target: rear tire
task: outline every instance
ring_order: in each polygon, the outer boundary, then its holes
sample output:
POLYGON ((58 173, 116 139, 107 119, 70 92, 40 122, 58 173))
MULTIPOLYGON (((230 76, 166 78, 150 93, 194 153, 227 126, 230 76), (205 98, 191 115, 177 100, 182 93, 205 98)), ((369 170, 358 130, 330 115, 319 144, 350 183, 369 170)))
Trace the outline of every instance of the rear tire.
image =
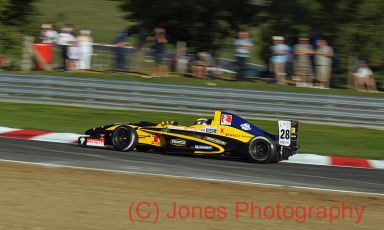
POLYGON ((268 138, 260 136, 259 137, 255 137, 249 142, 247 152, 247 156, 249 160, 259 163, 269 163, 276 162, 277 158, 277 150, 276 146, 273 142, 273 141, 268 138))
POLYGON ((115 149, 121 151, 128 151, 132 150, 137 146, 138 140, 138 136, 136 131, 132 127, 126 126, 123 126, 119 127, 115 130, 114 131, 112 135, 112 144, 115 149))

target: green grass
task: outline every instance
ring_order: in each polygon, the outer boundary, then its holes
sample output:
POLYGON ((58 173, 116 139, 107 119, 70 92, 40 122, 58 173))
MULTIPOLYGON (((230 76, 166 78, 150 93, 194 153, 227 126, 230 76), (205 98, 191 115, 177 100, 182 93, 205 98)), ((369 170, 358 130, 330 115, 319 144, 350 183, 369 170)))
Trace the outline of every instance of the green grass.
MULTIPOLYGON (((0 103, 1 108, 0 113, 0 126, 45 130, 82 133, 84 130, 95 126, 117 122, 133 122, 146 120, 156 122, 168 120, 178 121, 184 125, 192 124, 197 116, 155 112, 127 111, 84 108, 63 106, 57 106, 26 104, 0 103)), ((332 155, 378 159, 384 159, 384 152, 382 146, 377 143, 384 138, 384 131, 361 128, 342 127, 323 125, 305 124, 301 123, 299 127, 299 143, 301 146, 300 152, 321 154, 324 155, 332 155)), ((251 122, 269 132, 276 133, 277 129, 277 122, 269 121, 252 120, 251 122)))
POLYGON ((96 42, 107 43, 111 43, 117 32, 127 28, 131 24, 123 18, 123 13, 118 9, 119 1, 97 0, 39 0, 36 4, 40 14, 39 19, 42 23, 50 22, 59 27, 65 24, 73 24, 76 29, 88 28, 92 31, 92 35, 96 42))
POLYGON ((203 86, 208 86, 230 88, 261 90, 268 90, 288 92, 316 93, 321 94, 328 94, 345 95, 356 96, 379 97, 384 97, 384 92, 376 93, 359 92, 353 89, 332 89, 326 90, 311 88, 304 88, 286 85, 287 86, 268 83, 260 80, 254 81, 242 81, 242 82, 223 80, 207 80, 178 76, 157 78, 159 77, 150 78, 149 76, 144 77, 136 74, 120 73, 91 72, 74 72, 70 73, 66 72, 61 72, 34 71, 30 72, 10 72, 8 73, 25 74, 30 74, 53 75, 59 76, 91 78, 111 80, 116 80, 131 81, 153 83, 173 84, 180 85, 203 86))

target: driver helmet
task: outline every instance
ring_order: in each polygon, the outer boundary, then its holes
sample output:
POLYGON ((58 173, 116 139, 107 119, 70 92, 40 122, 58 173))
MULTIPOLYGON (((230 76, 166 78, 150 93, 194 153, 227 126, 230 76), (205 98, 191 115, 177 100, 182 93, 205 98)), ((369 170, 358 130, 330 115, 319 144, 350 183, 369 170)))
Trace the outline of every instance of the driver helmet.
POLYGON ((208 119, 206 118, 200 118, 196 120, 195 125, 207 125, 208 123, 208 119))

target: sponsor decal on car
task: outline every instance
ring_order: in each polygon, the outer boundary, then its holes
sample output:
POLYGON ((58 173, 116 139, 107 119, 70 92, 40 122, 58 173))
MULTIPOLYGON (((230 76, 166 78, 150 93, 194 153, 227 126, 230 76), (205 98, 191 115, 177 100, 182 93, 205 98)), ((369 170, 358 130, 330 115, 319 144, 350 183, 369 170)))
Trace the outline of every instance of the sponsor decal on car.
POLYGON ((221 145, 225 145, 228 144, 224 141, 211 137, 208 137, 208 136, 204 138, 205 140, 221 145))
POLYGON ((186 128, 179 126, 168 126, 169 129, 178 130, 183 130, 186 128))
POLYGON ((220 134, 224 134, 225 133, 225 129, 224 128, 220 128, 220 134))
POLYGON ((206 131, 206 129, 204 128, 197 128, 197 132, 200 132, 205 133, 206 131))
POLYGON ((187 142, 186 140, 178 139, 171 139, 170 142, 171 145, 178 146, 186 146, 187 142))
POLYGON ((226 114, 222 114, 221 116, 221 120, 220 124, 223 125, 231 125, 232 123, 232 115, 226 114))
POLYGON ((241 129, 247 131, 251 130, 251 127, 249 123, 244 123, 240 125, 241 129))
POLYGON ((225 133, 225 136, 236 138, 251 138, 252 136, 237 134, 229 133, 225 133))
POLYGON ((104 147, 104 139, 94 139, 88 138, 86 141, 86 145, 91 146, 100 147, 104 147))
POLYGON ((205 128, 205 132, 208 133, 217 133, 217 127, 212 126, 208 126, 205 128))
POLYGON ((214 148, 212 146, 200 145, 195 145, 194 147, 195 149, 204 150, 211 150, 214 148))
POLYGON ((159 144, 159 138, 156 134, 155 136, 154 134, 152 144, 157 145, 159 144))

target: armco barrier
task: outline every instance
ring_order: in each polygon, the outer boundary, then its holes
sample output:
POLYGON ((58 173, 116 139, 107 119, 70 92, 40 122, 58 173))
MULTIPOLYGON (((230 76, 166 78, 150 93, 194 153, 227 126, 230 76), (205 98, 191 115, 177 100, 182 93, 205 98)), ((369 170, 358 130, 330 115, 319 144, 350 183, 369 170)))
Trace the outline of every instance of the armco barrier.
POLYGON ((295 119, 315 123, 323 123, 384 129, 384 98, 347 96, 324 94, 297 93, 259 90, 247 90, 228 88, 191 86, 122 81, 104 80, 84 78, 32 75, 0 74, 0 101, 36 102, 41 103, 74 105, 88 107, 163 111, 193 114, 212 114, 213 110, 218 109, 235 112, 247 118, 260 119, 295 119))

